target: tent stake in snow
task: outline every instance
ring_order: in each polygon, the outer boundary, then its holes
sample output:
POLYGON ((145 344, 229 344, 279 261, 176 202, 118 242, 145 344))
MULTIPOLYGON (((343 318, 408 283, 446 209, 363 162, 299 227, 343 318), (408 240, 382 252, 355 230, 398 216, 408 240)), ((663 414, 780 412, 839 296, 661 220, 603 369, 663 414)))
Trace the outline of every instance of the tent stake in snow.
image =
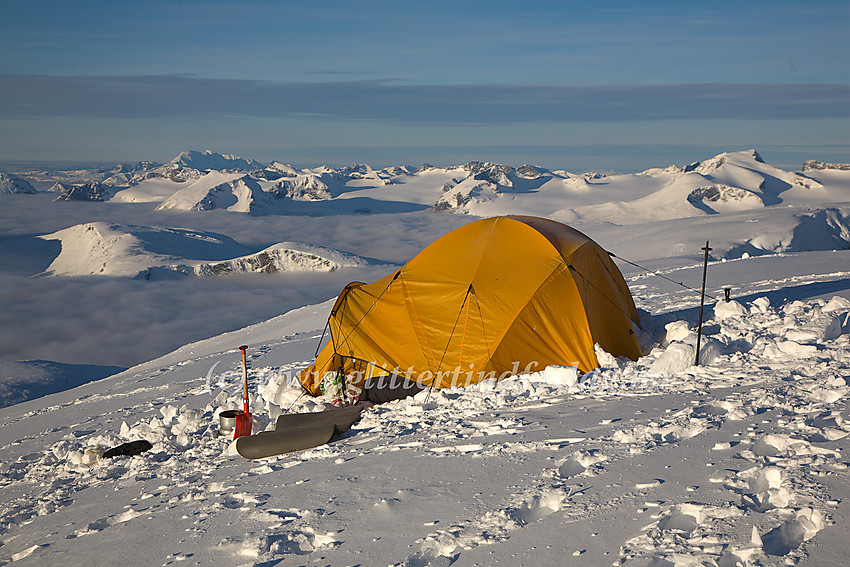
POLYGON ((249 411, 248 386, 247 383, 247 357, 246 352, 248 347, 245 345, 239 347, 242 355, 243 379, 243 413, 236 416, 236 420, 234 434, 234 440, 243 436, 251 435, 252 431, 252 417, 249 411))
POLYGON ((702 282, 701 297, 699 315, 698 329, 696 347, 696 356, 695 365, 700 366, 700 348, 704 306, 706 279, 707 267, 709 252, 713 249, 709 247, 709 241, 706 241, 706 245, 702 249, 704 252, 704 262, 702 282))

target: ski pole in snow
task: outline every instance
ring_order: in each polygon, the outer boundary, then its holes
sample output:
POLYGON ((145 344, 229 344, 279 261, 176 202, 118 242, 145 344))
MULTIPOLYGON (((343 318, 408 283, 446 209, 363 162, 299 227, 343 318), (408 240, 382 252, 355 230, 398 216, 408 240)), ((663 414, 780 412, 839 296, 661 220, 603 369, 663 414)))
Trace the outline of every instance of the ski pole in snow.
POLYGON ((702 249, 704 252, 704 261, 701 296, 699 315, 698 329, 696 347, 696 356, 695 365, 700 366, 700 348, 704 306, 706 279, 707 267, 709 252, 713 249, 709 247, 709 241, 706 241, 706 245, 702 249))

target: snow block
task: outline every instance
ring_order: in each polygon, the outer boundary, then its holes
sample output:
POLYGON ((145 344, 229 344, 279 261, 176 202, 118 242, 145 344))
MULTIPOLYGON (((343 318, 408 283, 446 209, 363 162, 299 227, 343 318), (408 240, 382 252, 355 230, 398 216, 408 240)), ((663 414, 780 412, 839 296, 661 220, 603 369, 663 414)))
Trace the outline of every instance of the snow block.
POLYGON ((685 340, 689 336, 691 332, 686 321, 679 320, 668 323, 665 326, 666 333, 665 338, 668 343, 685 340))
POLYGON ((578 379, 578 368, 571 366, 561 366, 553 365, 548 367, 540 374, 542 382, 555 385, 566 386, 570 388, 576 386, 578 379))
POLYGON ((720 356, 724 354, 725 346, 719 341, 715 339, 704 339, 705 341, 703 345, 701 345, 700 352, 700 365, 710 365, 720 356))
POLYGON ((731 317, 741 317, 747 314, 747 310, 740 302, 732 300, 734 301, 725 302, 725 301, 716 303, 713 308, 714 319, 722 320, 731 317))
POLYGON ((683 371, 693 365, 695 360, 695 348, 689 344, 681 343, 673 343, 650 365, 649 372, 652 374, 671 374, 683 371))
POLYGON ((819 512, 810 508, 805 508, 796 512, 794 516, 788 519, 782 524, 762 536, 765 554, 777 556, 785 556, 815 535, 823 528, 823 517, 819 512))

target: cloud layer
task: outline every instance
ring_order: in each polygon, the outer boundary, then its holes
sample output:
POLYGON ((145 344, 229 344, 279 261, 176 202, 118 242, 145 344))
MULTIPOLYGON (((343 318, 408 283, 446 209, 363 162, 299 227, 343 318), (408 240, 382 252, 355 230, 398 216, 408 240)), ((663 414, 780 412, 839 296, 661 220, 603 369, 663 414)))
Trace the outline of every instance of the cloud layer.
POLYGON ((185 76, 57 76, 0 74, 0 117, 11 118, 62 116, 141 118, 194 117, 296 117, 385 121, 414 124, 506 124, 552 122, 616 122, 646 120, 721 119, 779 120, 792 119, 850 118, 850 85, 819 83, 745 84, 737 83, 650 84, 578 86, 542 84, 480 84, 412 85, 391 81, 376 81, 278 83, 254 80, 214 79, 185 76))
POLYGON ((97 218, 155 226, 184 226, 224 233, 257 250, 277 241, 304 241, 352 251, 361 251, 390 262, 405 262, 433 239, 472 219, 467 217, 418 213, 383 217, 379 224, 371 214, 328 218, 320 222, 310 217, 255 217, 218 211, 184 214, 155 212, 152 207, 139 207, 110 203, 50 203, 51 194, 38 194, 0 206, 0 324, 0 372, 4 361, 43 359, 65 363, 128 366, 154 358, 188 343, 274 317, 291 309, 333 298, 350 280, 371 281, 385 275, 391 268, 380 266, 315 273, 244 274, 225 277, 185 278, 169 281, 148 281, 125 278, 85 277, 34 277, 60 252, 57 245, 36 236, 97 218))

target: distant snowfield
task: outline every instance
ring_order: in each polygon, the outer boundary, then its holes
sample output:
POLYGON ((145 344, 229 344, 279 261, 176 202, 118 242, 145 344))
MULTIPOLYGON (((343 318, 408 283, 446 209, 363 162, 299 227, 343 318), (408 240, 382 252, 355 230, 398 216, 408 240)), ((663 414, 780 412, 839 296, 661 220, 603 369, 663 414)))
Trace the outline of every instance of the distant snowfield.
MULTIPOLYGON (((67 183, 113 182, 104 202, 52 202, 55 194, 2 194, 0 253, 3 340, 12 356, 1 361, 5 406, 0 413, 0 564, 259 565, 633 565, 637 566, 840 565, 845 561, 850 511, 848 395, 850 384, 850 170, 812 167, 795 174, 771 167, 751 151, 724 154, 695 165, 611 177, 474 163, 454 168, 295 168, 202 152, 186 152, 167 165, 143 164, 110 172, 71 173, 67 183), (552 367, 492 384, 426 394, 370 409, 347 435, 323 448, 251 462, 236 455, 230 441, 217 436, 217 412, 240 404, 238 345, 249 344, 254 430, 268 428, 282 411, 320 411, 327 400, 305 399, 287 380, 311 361, 334 296, 349 280, 371 281, 410 257, 437 237, 481 214, 539 214, 571 223, 616 255, 653 271, 618 260, 655 344, 636 363, 599 355, 603 367, 581 377, 570 367, 552 367), (694 366, 698 296, 702 251, 707 239, 712 244, 701 366, 694 366), (137 457, 98 460, 105 448, 143 437, 155 448, 137 457), (138 363, 127 371, 94 382, 109 372, 138 363), (722 301, 724 287, 731 288, 733 302, 722 301)), ((47 189, 60 178, 32 176, 32 186, 47 189)))

